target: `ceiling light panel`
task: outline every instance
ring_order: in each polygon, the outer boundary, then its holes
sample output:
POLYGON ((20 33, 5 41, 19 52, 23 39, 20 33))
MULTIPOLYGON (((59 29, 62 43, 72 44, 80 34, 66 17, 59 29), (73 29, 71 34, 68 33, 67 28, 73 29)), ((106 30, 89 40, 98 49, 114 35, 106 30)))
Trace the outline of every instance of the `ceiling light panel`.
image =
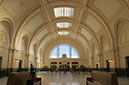
POLYGON ((71 33, 66 31, 62 31, 57 33, 60 35, 69 35, 71 33))
POLYGON ((57 7, 59 8, 54 8, 55 17, 69 17, 73 16, 74 8, 66 7, 57 7))
POLYGON ((55 24, 58 26, 56 27, 61 28, 71 28, 72 27, 72 23, 66 22, 60 22, 55 24))

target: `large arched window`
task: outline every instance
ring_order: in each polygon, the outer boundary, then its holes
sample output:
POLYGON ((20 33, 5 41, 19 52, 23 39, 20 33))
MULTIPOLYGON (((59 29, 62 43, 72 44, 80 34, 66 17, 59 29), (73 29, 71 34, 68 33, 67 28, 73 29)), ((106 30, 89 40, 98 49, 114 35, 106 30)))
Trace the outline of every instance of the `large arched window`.
POLYGON ((67 55, 67 58, 79 58, 79 55, 77 49, 76 51, 76 47, 75 49, 72 45, 68 44, 60 44, 56 46, 55 46, 51 52, 50 54, 50 58, 62 58, 62 55, 65 54, 67 55))

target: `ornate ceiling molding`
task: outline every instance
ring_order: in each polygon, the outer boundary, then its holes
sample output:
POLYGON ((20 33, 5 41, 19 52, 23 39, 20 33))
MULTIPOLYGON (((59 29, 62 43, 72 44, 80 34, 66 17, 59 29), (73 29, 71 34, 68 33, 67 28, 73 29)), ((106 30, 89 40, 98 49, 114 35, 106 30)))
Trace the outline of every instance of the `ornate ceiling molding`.
POLYGON ((88 12, 89 12, 97 18, 104 27, 106 32, 107 32, 108 37, 110 41, 110 44, 113 45, 113 40, 112 35, 109 28, 106 23, 97 13, 92 10, 93 9, 88 8, 88 12))
POLYGON ((14 42, 15 41, 14 45, 17 45, 23 30, 25 26, 32 18, 32 17, 41 11, 41 8, 36 9, 34 12, 33 12, 29 14, 29 17, 28 15, 26 19, 25 17, 25 19, 19 27, 19 28, 16 33, 15 38, 14 42))

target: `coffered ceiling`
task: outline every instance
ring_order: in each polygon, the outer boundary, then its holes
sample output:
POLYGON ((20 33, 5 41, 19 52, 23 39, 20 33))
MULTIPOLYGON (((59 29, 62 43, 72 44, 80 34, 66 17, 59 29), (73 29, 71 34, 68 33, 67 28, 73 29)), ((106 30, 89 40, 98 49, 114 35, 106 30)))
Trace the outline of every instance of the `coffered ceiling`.
MULTIPOLYGON (((16 40, 17 41, 25 35, 28 35, 30 39, 29 38, 29 43, 31 47, 36 41, 39 44, 40 48, 45 46, 50 40, 55 39, 55 40, 59 38, 60 37, 70 37, 73 39, 79 40, 85 47, 86 49, 85 42, 86 42, 88 47, 90 41, 93 40, 97 43, 98 41, 98 35, 101 30, 106 34, 111 44, 112 44, 112 38, 111 36, 109 27, 107 22, 105 21, 110 21, 116 14, 122 12, 123 8, 124 10, 124 5, 122 4, 123 0, 4 0, 0 0, 0 4, 2 2, 1 8, 11 19, 15 24, 14 25, 16 31, 17 29, 16 40), (76 35, 80 36, 77 39, 76 35)), ((128 3, 125 5, 128 6, 128 3)))

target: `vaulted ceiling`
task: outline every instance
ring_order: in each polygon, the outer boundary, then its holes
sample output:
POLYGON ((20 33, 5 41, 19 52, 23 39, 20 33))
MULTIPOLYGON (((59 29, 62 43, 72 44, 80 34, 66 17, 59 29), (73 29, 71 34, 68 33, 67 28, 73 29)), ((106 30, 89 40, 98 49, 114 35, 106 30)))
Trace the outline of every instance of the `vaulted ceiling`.
POLYGON ((29 48, 36 43, 37 44, 37 48, 43 48, 49 41, 54 40, 65 38, 68 38, 79 41, 85 48, 85 49, 91 46, 91 42, 94 42, 98 49, 99 51, 99 38, 101 34, 104 34, 108 39, 111 45, 113 45, 112 29, 110 25, 116 18, 118 16, 126 9, 127 9, 129 5, 129 1, 127 0, 0 0, 0 8, 1 6, 0 13, 0 19, 7 18, 8 18, 12 21, 13 25, 13 29, 15 34, 14 37, 16 38, 15 40, 17 45, 22 37, 26 36, 28 41, 27 42, 29 48))

